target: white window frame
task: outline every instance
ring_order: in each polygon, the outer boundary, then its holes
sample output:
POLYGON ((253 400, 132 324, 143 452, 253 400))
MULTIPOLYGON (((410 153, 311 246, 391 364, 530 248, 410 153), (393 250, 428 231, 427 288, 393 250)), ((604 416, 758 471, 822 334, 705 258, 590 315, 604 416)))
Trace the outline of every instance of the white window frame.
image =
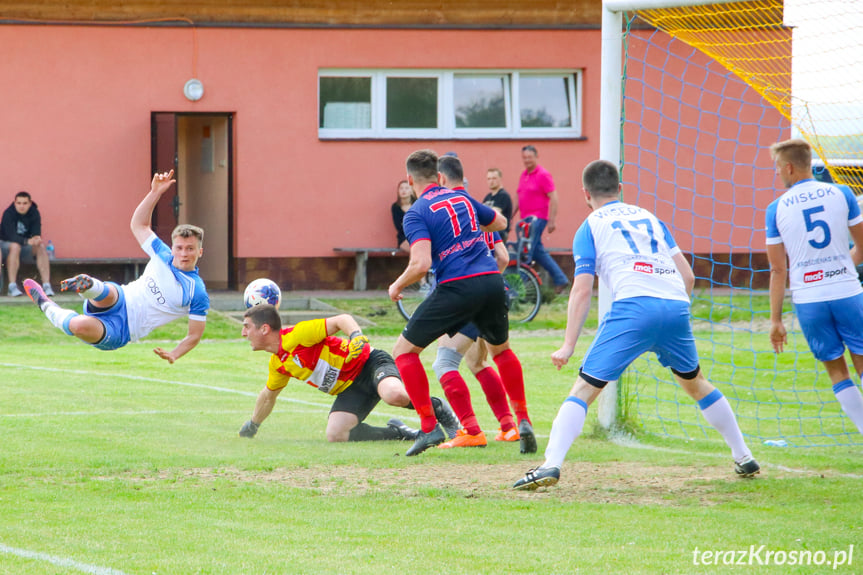
POLYGON ((582 80, 580 71, 550 70, 513 71, 513 86, 512 91, 514 103, 512 107, 514 116, 519 128, 520 136, 529 138, 570 137, 573 132, 577 133, 577 137, 581 137, 581 124, 582 80), (565 77, 569 88, 569 104, 572 126, 564 128, 521 128, 520 90, 519 81, 522 76, 551 76, 560 75, 565 77))
MULTIPOLYGON (((370 104, 371 112, 371 130, 375 129, 375 87, 374 85, 375 81, 373 72, 364 70, 346 70, 344 71, 334 71, 326 73, 319 73, 317 89, 318 93, 318 104, 316 113, 321 115, 320 96, 320 80, 321 76, 328 77, 348 77, 371 78, 371 85, 370 96, 371 100, 370 104)), ((326 133, 350 134, 352 136, 340 136, 343 137, 362 137, 358 135, 369 133, 370 129, 334 129, 321 127, 321 118, 318 117, 317 122, 319 134, 326 133)))
POLYGON ((376 133, 368 137, 376 138, 435 139, 444 137, 443 120, 443 79, 440 73, 436 71, 412 70, 392 70, 385 73, 379 72, 372 76, 372 105, 373 113, 372 126, 376 133), (389 77, 398 78, 435 78, 437 82, 437 128, 432 129, 426 128, 387 128, 386 123, 386 97, 387 81, 389 77), (377 115, 373 112, 377 110, 377 115))
POLYGON ((454 70, 449 75, 450 80, 449 97, 449 110, 446 118, 449 123, 450 131, 455 139, 511 138, 514 131, 513 125, 512 102, 512 73, 508 71, 474 70, 454 70), (504 77, 504 91, 506 128, 458 128, 455 124, 455 113, 454 84, 455 76, 504 77))
MULTIPOLYGON (((431 69, 427 70, 407 69, 320 69, 318 73, 318 104, 316 113, 320 114, 320 77, 371 77, 371 129, 357 129, 318 128, 319 139, 535 139, 574 139, 582 137, 582 69, 546 69, 526 70, 496 69, 431 69), (503 128, 456 128, 455 123, 454 80, 456 75, 470 75, 494 77, 503 76, 507 126, 503 128), (437 78, 438 93, 437 100, 438 127, 434 129, 386 128, 386 81, 388 77, 437 78), (522 128, 519 101, 519 81, 521 76, 563 76, 569 85, 569 103, 571 114, 572 126, 564 128, 522 128)), ((320 127, 320 117, 316 120, 320 127)))

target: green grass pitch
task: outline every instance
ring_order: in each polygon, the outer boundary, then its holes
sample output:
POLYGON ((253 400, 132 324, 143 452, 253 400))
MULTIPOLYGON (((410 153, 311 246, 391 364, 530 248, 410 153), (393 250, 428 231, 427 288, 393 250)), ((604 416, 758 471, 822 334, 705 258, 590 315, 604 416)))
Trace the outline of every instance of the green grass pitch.
MULTIPOLYGON (((554 415, 573 382, 577 361, 558 373, 548 358, 562 340, 561 322, 550 305, 536 325, 513 332, 513 346, 524 366, 530 412, 539 438, 540 454, 520 456, 517 444, 490 443, 486 449, 434 450, 406 459, 407 443, 327 444, 323 435, 330 399, 305 384, 291 383, 253 441, 236 436, 265 380, 267 355, 250 351, 235 322, 217 313, 210 319, 205 342, 172 366, 158 359, 150 349, 183 335, 183 322, 117 352, 98 352, 59 333, 31 306, 6 305, 0 309, 0 574, 207 574, 384 573, 438 574, 509 573, 863 573, 863 524, 860 520, 863 447, 770 448, 753 439, 750 445, 764 472, 752 481, 734 478, 729 452, 714 431, 680 440, 641 432, 632 438, 612 442, 592 432, 596 413, 570 451, 559 485, 533 493, 513 492, 509 487, 530 467, 539 465, 554 415), (775 551, 823 551, 828 559, 854 545, 853 563, 836 567, 776 564, 751 567, 694 564, 696 550, 739 551, 753 546, 775 551)), ((497 426, 475 380, 466 373, 482 428, 493 435, 497 426)), ((367 330, 374 346, 391 350, 398 329, 381 320, 381 328, 367 330)), ((375 425, 394 415, 416 426, 412 412, 381 405, 369 419, 375 425)), ((583 338, 577 355, 585 350, 590 338, 583 338)))

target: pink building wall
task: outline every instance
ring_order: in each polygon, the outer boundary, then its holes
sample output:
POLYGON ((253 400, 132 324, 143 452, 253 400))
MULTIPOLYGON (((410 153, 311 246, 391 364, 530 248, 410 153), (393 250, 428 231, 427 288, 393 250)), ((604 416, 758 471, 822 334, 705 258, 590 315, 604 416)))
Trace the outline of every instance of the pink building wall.
MULTIPOLYGON (((554 174, 560 199, 558 230, 544 240, 548 247, 570 247, 573 234, 588 213, 579 184, 582 166, 597 157, 599 148, 600 30, 427 30, 54 26, 0 25, 0 173, 4 174, 0 206, 5 207, 17 190, 28 189, 42 208, 46 238, 55 241, 58 257, 139 257, 141 253, 128 230, 128 217, 148 188, 151 175, 151 112, 234 114, 233 255, 243 261, 261 258, 248 269, 278 269, 288 261, 302 270, 302 258, 350 258, 333 252, 334 247, 396 245, 389 212, 407 155, 419 147, 458 152, 464 163, 471 193, 479 198, 486 193, 485 172, 491 165, 504 171, 504 186, 513 194, 521 171, 520 148, 529 142, 539 147, 540 163, 554 174), (436 69, 582 69, 582 140, 319 140, 317 124, 317 76, 319 68, 436 69), (191 76, 203 80, 205 97, 194 104, 182 95, 182 86, 191 76)), ((755 134, 729 134, 726 126, 709 127, 693 142, 689 131, 661 130, 662 137, 631 137, 633 125, 627 127, 628 140, 649 160, 656 148, 682 144, 656 172, 640 172, 635 180, 645 191, 657 188, 655 197, 625 195, 671 223, 682 249, 700 254, 763 252, 763 234, 759 233, 765 205, 774 197, 774 179, 769 165, 753 178, 734 165, 738 162, 769 160, 765 146, 788 135, 779 113, 767 113, 767 124, 780 127, 755 134), (701 168, 693 178, 684 172, 705 162, 724 162, 753 184, 745 193, 736 180, 721 182, 701 168)), ((701 108, 718 105, 709 98, 685 107, 650 91, 646 101, 666 116, 680 115, 685 123, 701 108)), ((680 63, 651 52, 656 71, 680 63)), ((746 108, 762 106, 757 95, 750 91, 741 95, 746 108)), ((351 270, 339 265, 339 283, 349 285, 351 270)), ((680 92, 689 100, 704 97, 688 86, 680 92)), ((631 119, 638 109, 630 102, 626 113, 631 119)), ((334 281, 319 275, 315 287, 334 281)), ((631 147, 625 156, 628 166, 635 158, 631 147)), ((657 114, 647 115, 641 121, 650 123, 657 114)), ((691 49, 676 47, 678 56, 691 49)), ((298 277, 297 285, 311 285, 298 277)))
POLYGON ((460 153, 474 196, 485 195, 485 168, 495 165, 504 171, 504 186, 514 193, 521 169, 520 147, 528 142, 538 145, 541 163, 553 173, 561 199, 559 229, 545 243, 565 248, 587 212, 580 191, 580 168, 598 155, 600 31, 596 30, 546 31, 461 31, 209 28, 169 27, 0 26, 0 130, 0 173, 4 174, 0 203, 5 206, 21 188, 30 191, 42 210, 46 238, 53 240, 61 257, 120 257, 141 255, 128 229, 128 218, 150 184, 150 115, 153 111, 235 113, 234 167, 235 257, 334 257, 333 246, 394 246, 395 240, 389 214, 397 180, 404 178, 404 159, 411 151, 423 147, 460 153), (583 68, 583 141, 486 140, 480 141, 319 141, 317 134, 317 74, 320 67, 417 68, 583 68), (205 86, 205 97, 195 104, 185 99, 181 88, 194 74, 205 86))

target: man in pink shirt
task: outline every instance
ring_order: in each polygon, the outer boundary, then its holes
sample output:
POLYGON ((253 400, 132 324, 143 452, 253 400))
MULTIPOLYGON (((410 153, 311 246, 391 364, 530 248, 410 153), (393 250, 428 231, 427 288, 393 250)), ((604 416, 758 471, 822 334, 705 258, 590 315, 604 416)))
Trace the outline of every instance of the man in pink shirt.
POLYGON ((542 233, 547 228, 550 234, 555 231, 558 199, 553 179, 550 173, 537 163, 538 152, 534 146, 527 145, 522 148, 522 158, 525 170, 520 176, 517 194, 519 204, 515 211, 520 213, 521 220, 534 215, 537 219, 531 230, 531 252, 527 257, 528 261, 534 260, 550 274, 556 290, 559 293, 568 286, 569 281, 558 265, 542 245, 542 233))

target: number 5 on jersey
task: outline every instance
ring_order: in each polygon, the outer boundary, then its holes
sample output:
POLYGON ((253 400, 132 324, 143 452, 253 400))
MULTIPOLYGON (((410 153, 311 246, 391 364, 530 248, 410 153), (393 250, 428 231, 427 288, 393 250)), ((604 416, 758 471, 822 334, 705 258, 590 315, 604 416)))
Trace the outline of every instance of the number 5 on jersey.
POLYGON ((822 249, 828 246, 831 241, 831 233, 828 224, 822 220, 813 220, 811 215, 821 212, 825 210, 824 206, 816 206, 802 211, 807 232, 811 232, 819 228, 823 229, 824 235, 822 241, 818 242, 811 238, 808 243, 813 247, 817 249, 822 249))

